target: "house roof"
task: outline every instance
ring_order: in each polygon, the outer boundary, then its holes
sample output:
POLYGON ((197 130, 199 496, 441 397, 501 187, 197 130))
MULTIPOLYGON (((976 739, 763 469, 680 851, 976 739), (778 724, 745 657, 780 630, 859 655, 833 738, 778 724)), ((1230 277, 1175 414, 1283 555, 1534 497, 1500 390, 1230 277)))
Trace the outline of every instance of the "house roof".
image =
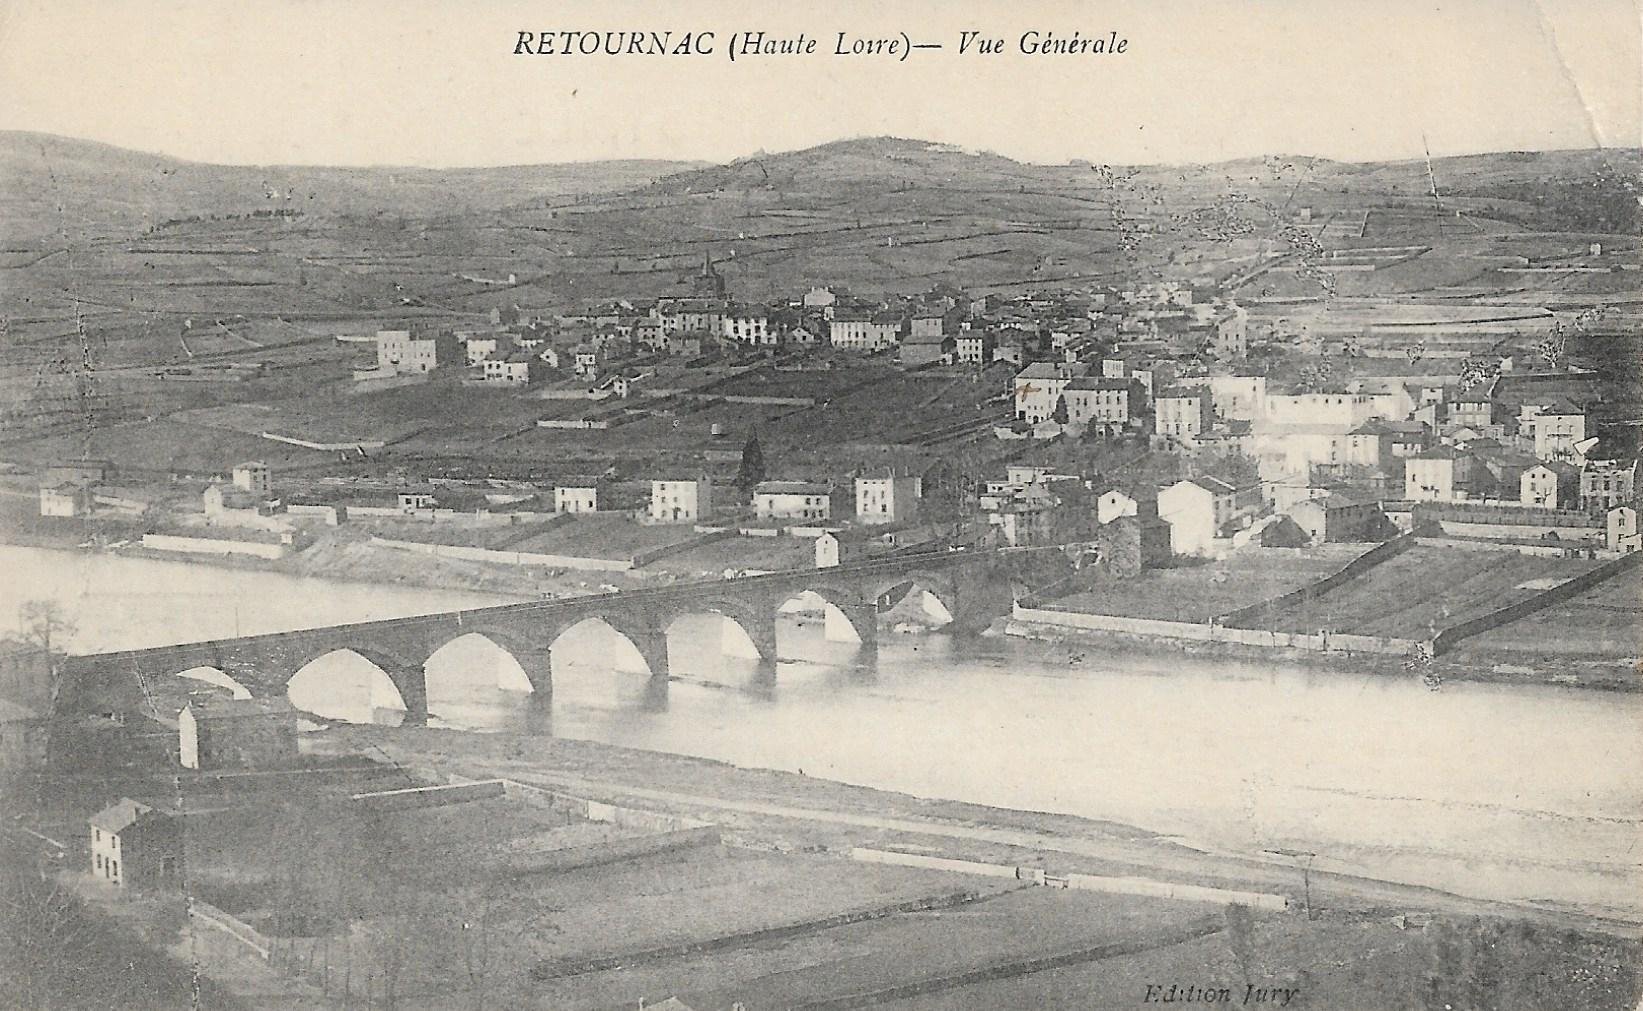
POLYGON ((1070 379, 1082 377, 1087 374, 1087 367, 1080 364, 1060 364, 1049 362, 1037 362, 1027 366, 1016 374, 1018 379, 1070 379))
POLYGON ((129 828, 146 817, 157 813, 153 807, 128 798, 123 798, 115 803, 91 816, 89 823, 94 827, 113 834, 117 834, 129 828))
POLYGON ((764 481, 755 486, 754 494, 785 494, 824 495, 829 494, 830 490, 827 486, 814 483, 798 481, 764 481))

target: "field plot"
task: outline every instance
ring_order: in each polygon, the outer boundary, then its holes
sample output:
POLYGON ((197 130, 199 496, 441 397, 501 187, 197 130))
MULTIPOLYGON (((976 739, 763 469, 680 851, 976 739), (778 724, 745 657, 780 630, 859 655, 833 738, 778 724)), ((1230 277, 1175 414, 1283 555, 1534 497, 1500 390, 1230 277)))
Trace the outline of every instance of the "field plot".
POLYGON ((1562 660, 1611 663, 1635 669, 1643 655, 1643 570, 1631 569, 1612 577, 1583 594, 1520 619, 1463 644, 1458 657, 1510 663, 1562 660))
POLYGON ((637 552, 680 542, 696 536, 692 528, 666 525, 646 525, 626 516, 610 515, 606 516, 582 516, 573 522, 544 531, 509 545, 506 550, 603 558, 629 558, 637 552))
POLYGON ((664 558, 646 567, 645 571, 656 571, 703 577, 719 576, 726 568, 744 569, 760 571, 800 568, 813 564, 815 550, 813 540, 788 536, 768 537, 737 536, 698 546, 664 558))
POLYGON ((1429 636, 1433 628, 1440 630, 1521 600, 1546 587, 1546 580, 1559 581, 1577 576, 1598 564, 1593 561, 1530 556, 1504 551, 1460 549, 1420 545, 1317 597, 1262 620, 1279 631, 1314 632, 1320 629, 1357 634, 1420 639, 1429 636))
MULTIPOLYGON (((495 1000, 497 1007, 607 1007, 612 987, 636 984, 638 996, 679 977, 678 961, 711 951, 755 977, 781 961, 778 941, 821 933, 845 923, 890 921, 920 909, 957 909, 1023 886, 1014 880, 978 879, 936 871, 862 864, 836 858, 755 853, 723 848, 712 826, 644 829, 590 822, 517 798, 495 798, 439 807, 380 810, 335 805, 306 818, 268 809, 212 815, 197 858, 198 894, 271 940, 277 963, 340 996, 433 1010, 495 1000)), ((944 947, 933 934, 916 943, 931 950, 944 947)), ((1073 916, 1057 929, 1072 930, 1073 916)))
MULTIPOLYGON (((680 959, 651 971, 643 967, 545 983, 534 1006, 573 1009, 636 1005, 640 997, 652 1001, 674 993, 692 1007, 726 1007, 739 1000, 751 1011, 803 1007, 812 1002, 855 997, 904 986, 939 986, 939 982, 979 971, 1012 971, 1009 967, 1048 957, 1088 957, 1106 948, 1149 948, 1217 930, 1221 919, 1219 908, 1141 898, 1033 888, 1017 889, 982 901, 932 912, 916 912, 805 934, 752 948, 714 952, 710 957, 680 959)), ((1026 1007, 1022 1004, 966 1004, 970 1007, 1026 1007)))
POLYGON ((1177 982, 1229 988, 1228 1007, 1281 1007, 1277 997, 1258 1002, 1248 988, 1298 988, 1290 1008, 1386 1008, 1463 1007, 1536 1008, 1560 1006, 1631 1011, 1639 978, 1628 965, 1637 942, 1578 936, 1555 938, 1534 925, 1440 920, 1420 928, 1402 929, 1387 917, 1351 918, 1343 916, 1323 919, 1278 918, 1256 921, 1242 934, 1228 930, 1183 943, 877 1005, 889 1011, 954 1011, 984 1008, 1079 1008, 1144 1006, 1149 985, 1177 982))
POLYGON ((1084 591, 1054 601, 1055 608, 1117 616, 1201 622, 1259 601, 1283 595, 1339 570, 1369 547, 1367 545, 1322 545, 1300 552, 1284 549, 1249 548, 1229 556, 1225 561, 1187 568, 1147 570, 1137 577, 1121 580, 1099 574, 1084 591))

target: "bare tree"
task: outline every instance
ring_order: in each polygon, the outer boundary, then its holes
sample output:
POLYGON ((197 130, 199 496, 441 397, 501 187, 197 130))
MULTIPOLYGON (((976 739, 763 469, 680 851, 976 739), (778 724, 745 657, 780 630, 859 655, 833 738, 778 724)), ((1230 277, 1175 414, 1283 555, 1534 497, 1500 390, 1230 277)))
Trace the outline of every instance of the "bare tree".
POLYGON ((78 627, 67 615, 59 603, 53 600, 39 599, 24 602, 18 609, 19 627, 24 641, 50 654, 60 651, 62 646, 78 632, 78 627))

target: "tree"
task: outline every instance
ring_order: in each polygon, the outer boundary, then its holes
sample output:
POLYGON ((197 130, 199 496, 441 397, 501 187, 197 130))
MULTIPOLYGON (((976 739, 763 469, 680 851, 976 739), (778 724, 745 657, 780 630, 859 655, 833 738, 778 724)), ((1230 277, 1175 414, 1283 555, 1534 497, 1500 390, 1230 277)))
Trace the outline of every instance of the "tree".
POLYGON ((1068 424, 1069 418, 1069 413, 1065 397, 1063 396, 1057 398, 1051 417, 1057 424, 1064 425, 1068 424))
POLYGON ((78 631, 77 626, 66 614, 58 602, 51 600, 31 600, 25 602, 19 607, 18 618, 24 641, 50 654, 62 647, 78 631))
POLYGON ((737 485, 744 493, 749 492, 758 484, 766 479, 766 467, 763 453, 756 433, 752 433, 743 448, 737 479, 737 485))

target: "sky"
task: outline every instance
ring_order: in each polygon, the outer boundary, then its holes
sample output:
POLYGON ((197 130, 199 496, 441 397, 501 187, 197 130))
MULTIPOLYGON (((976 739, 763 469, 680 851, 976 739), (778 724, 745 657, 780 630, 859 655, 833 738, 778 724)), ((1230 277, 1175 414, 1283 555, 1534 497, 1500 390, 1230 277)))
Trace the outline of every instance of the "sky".
POLYGON ((839 0, 806 4, 712 0, 584 2, 305 0, 0 0, 0 127, 57 133, 195 160, 221 163, 460 166, 640 158, 720 160, 881 133, 954 144, 1037 162, 1182 163, 1281 153, 1369 161, 1502 150, 1643 146, 1643 15, 1638 0, 1195 0, 1044 2, 1040 0, 839 0), (714 32, 712 56, 515 55, 519 31, 632 31, 714 32), (1024 55, 1015 49, 1023 32, 1125 38, 1122 55, 1024 55), (753 30, 818 39, 814 56, 726 58, 730 37, 753 30), (840 31, 853 38, 906 38, 944 46, 895 58, 831 55, 840 31), (961 31, 1005 39, 1005 53, 957 52, 961 31))

